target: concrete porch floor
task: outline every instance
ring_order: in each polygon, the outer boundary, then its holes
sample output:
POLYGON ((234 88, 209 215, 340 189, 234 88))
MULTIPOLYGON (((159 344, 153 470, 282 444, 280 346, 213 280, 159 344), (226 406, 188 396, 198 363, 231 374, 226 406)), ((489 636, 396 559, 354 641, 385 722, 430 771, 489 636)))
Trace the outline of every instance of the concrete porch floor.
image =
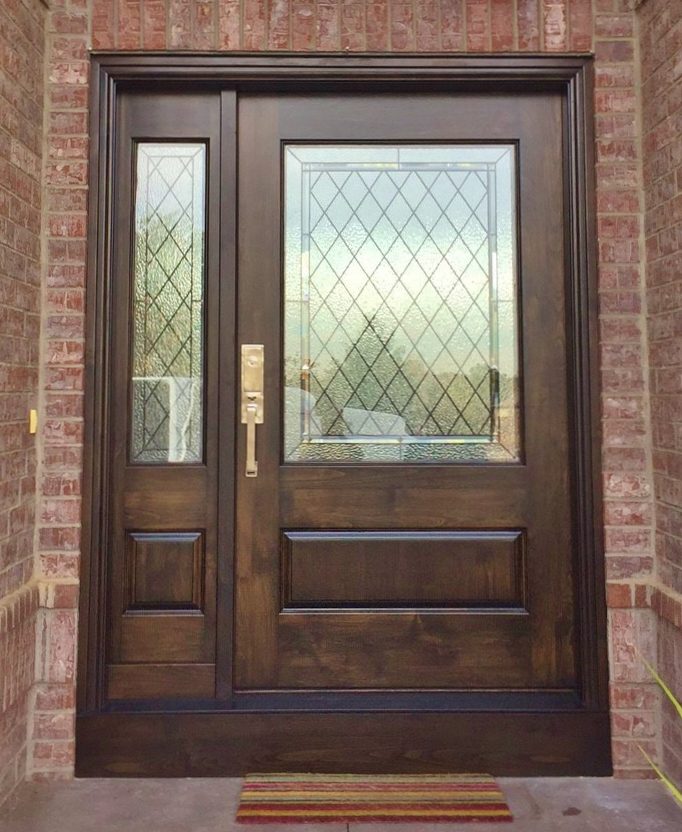
POLYGON ((240 785, 239 779, 95 779, 46 784, 29 784, 25 788, 14 811, 0 825, 1 832, 250 832, 289 832, 297 828, 306 832, 440 832, 469 829, 479 832, 501 832, 504 828, 514 832, 678 832, 682 829, 682 811, 659 783, 652 781, 633 781, 602 778, 528 779, 499 779, 515 817, 514 824, 373 824, 237 825, 234 820, 240 785))

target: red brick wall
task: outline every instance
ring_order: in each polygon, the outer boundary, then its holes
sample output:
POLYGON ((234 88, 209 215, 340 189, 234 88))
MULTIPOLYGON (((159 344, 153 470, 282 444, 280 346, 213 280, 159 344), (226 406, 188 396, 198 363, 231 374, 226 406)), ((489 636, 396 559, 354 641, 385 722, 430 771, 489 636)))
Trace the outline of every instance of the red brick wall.
POLYGON ((596 55, 596 108, 603 403, 605 512, 615 761, 622 776, 642 776, 647 770, 636 744, 658 751, 657 695, 635 653, 635 646, 652 661, 656 659, 656 616, 649 605, 653 568, 653 511, 641 259, 641 170, 637 88, 635 17, 632 0, 295 0, 52 0, 48 39, 48 125, 46 171, 47 263, 45 298, 43 445, 38 543, 38 570, 49 589, 42 614, 33 773, 45 777, 69 774, 73 755, 71 724, 74 673, 80 501, 87 164, 87 49, 349 50, 484 51, 594 51, 596 55))
POLYGON ((38 589, 34 581, 0 602, 0 812, 4 811, 8 802, 12 802, 16 794, 16 788, 26 778, 27 754, 27 742, 30 731, 30 690, 34 676, 36 612, 38 608, 38 589))
MULTIPOLYGON (((657 587, 654 591, 654 604, 661 618, 658 633, 658 661, 660 670, 678 696, 682 700, 682 4, 677 0, 648 0, 641 6, 639 19, 642 75, 642 110, 644 166, 646 268, 656 533, 656 557, 657 587)), ((662 739, 664 764, 678 782, 682 784, 682 723, 667 703, 663 707, 662 739)))
POLYGON ((43 58, 45 9, 39 0, 4 0, 0 5, 0 805, 8 798, 25 775, 28 695, 33 679, 35 614, 38 605, 37 590, 31 580, 33 575, 36 472, 35 437, 28 434, 28 410, 37 405, 40 325, 41 173, 43 125, 43 58))

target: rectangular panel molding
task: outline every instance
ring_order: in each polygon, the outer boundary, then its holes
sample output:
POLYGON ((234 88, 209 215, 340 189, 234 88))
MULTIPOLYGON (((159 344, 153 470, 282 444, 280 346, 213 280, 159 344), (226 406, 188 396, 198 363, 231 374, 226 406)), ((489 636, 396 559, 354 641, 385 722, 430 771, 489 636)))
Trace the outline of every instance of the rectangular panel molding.
POLYGON ((203 605, 203 576, 204 542, 202 532, 166 532, 162 533, 128 532, 126 536, 126 556, 128 595, 128 611, 141 610, 201 610, 203 605))
POLYGON ((525 607, 524 559, 525 537, 523 530, 479 531, 284 531, 282 535, 282 605, 284 610, 321 607, 380 607, 519 608, 525 607))

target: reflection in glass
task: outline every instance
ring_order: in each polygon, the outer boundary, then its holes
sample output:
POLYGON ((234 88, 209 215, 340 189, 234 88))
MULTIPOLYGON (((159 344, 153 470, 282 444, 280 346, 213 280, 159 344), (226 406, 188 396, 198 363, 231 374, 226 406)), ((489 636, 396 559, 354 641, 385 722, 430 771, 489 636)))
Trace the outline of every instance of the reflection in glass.
POLYGON ((516 316, 514 149, 511 145, 287 145, 285 157, 285 459, 289 461, 507 461, 519 459, 518 338, 516 316))
POLYGON ((202 398, 205 148, 202 144, 145 143, 137 145, 135 213, 133 310, 131 460, 140 463, 173 462, 196 462, 202 459, 202 398))

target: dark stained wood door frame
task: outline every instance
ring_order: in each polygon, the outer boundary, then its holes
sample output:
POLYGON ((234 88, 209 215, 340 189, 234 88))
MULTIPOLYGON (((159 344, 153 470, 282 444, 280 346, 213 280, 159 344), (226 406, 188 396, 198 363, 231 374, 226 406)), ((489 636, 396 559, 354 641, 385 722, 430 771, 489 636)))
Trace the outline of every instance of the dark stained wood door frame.
MULTIPOLYGON (((478 732, 481 744, 467 752, 472 763, 504 773, 608 774, 608 687, 600 457, 592 108, 593 62, 586 56, 305 55, 94 53, 92 70, 85 460, 79 650, 77 770, 82 775, 236 773, 245 765, 266 765, 259 753, 257 739, 270 736, 271 759, 286 760, 288 744, 296 748, 322 725, 314 719, 332 703, 300 702, 310 711, 285 716, 284 735, 279 720, 287 702, 253 694, 238 701, 231 691, 232 593, 232 525, 226 513, 219 512, 218 659, 221 668, 215 700, 173 705, 173 723, 148 703, 104 703, 104 615, 107 581, 105 552, 110 482, 108 392, 111 372, 110 331, 112 184, 116 178, 114 145, 118 92, 129 89, 146 91, 220 89, 226 106, 241 91, 459 91, 560 91, 564 97, 566 252, 572 465, 575 500, 575 591, 579 599, 577 645, 580 693, 564 697, 511 695, 508 703, 516 718, 509 745, 518 744, 518 752, 504 762, 493 738, 495 724, 510 713, 496 713, 495 696, 485 692, 462 695, 457 713, 457 698, 412 703, 416 712, 404 713, 405 733, 387 744, 385 754, 365 763, 365 770, 412 770, 409 755, 423 746, 430 761, 421 770, 436 770, 449 759, 438 743, 468 743, 478 732), (558 718, 575 720, 575 741, 561 752, 547 749, 545 757, 529 738, 535 731, 552 733, 558 718), (582 764, 593 742, 600 747, 588 769, 582 764), (254 748, 243 752, 215 748, 236 743, 254 748)), ((389 715, 368 713, 373 703, 368 698, 355 713, 324 714, 326 728, 310 768, 344 770, 344 758, 335 745, 356 749, 358 754, 388 743, 380 728, 389 715)), ((221 292, 220 307, 228 313, 235 281, 235 207, 224 200, 221 209, 220 275, 229 291, 221 292)), ((221 192, 236 193, 234 158, 234 107, 223 107, 221 192)), ((219 473, 219 493, 230 495, 235 426, 221 419, 220 432, 226 449, 219 473)), ((234 386, 234 366, 226 339, 221 341, 221 413, 227 412, 227 390, 234 386)))

